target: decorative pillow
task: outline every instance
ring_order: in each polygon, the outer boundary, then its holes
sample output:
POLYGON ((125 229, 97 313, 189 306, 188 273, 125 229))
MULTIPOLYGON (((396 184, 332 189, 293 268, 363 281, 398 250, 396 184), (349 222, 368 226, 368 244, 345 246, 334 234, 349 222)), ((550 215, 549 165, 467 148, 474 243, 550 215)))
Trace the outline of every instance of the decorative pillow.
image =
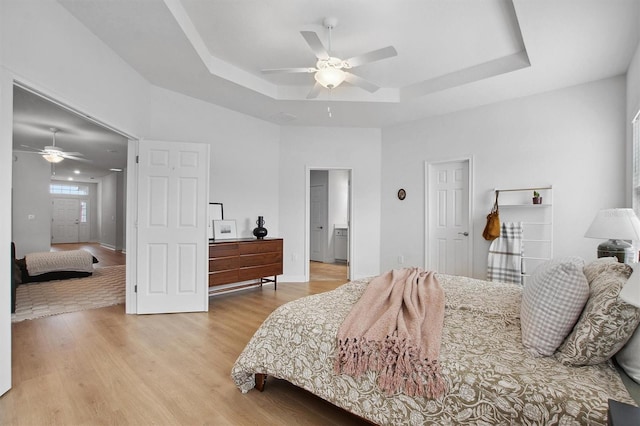
MULTIPOLYGON (((635 381, 640 384, 640 326, 638 326, 632 336, 623 348, 615 356, 617 362, 627 374, 631 378, 635 381)), ((636 264, 632 264, 633 272, 627 282, 624 286, 620 294, 620 300, 630 299, 637 300, 640 295, 640 263, 636 264)))
POLYGON ((571 331, 582 311, 589 296, 589 286, 583 271, 584 261, 576 257, 568 257, 549 261, 536 268, 530 279, 523 288, 521 308, 521 326, 523 346, 531 353, 536 356, 551 356, 571 331))
POLYGON ((580 317, 573 330, 558 350, 555 357, 564 364, 577 366, 598 364, 608 360, 624 346, 640 322, 640 310, 618 299, 620 291, 627 281, 632 271, 631 267, 625 264, 611 262, 590 284, 590 296, 580 317))
POLYGON ((585 266, 583 271, 590 285, 594 279, 607 269, 607 266, 611 263, 617 263, 618 259, 615 257, 602 257, 590 262, 585 266))

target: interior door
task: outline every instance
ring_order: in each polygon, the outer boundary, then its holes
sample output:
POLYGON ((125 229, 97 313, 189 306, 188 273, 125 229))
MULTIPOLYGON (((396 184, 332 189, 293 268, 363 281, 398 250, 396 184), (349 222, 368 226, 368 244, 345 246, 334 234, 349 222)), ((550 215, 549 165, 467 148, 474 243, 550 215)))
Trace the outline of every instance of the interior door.
POLYGON ((427 210, 427 267, 446 274, 471 276, 470 252, 471 242, 470 225, 469 182, 469 160, 448 162, 438 163, 428 165, 427 175, 428 179, 427 210))
POLYGON ((139 148, 138 184, 137 273, 137 314, 152 313, 208 311, 208 249, 207 226, 209 171, 209 145, 192 143, 178 143, 159 141, 140 141, 139 148))
POLYGON ((54 198, 52 201, 52 225, 51 229, 52 235, 52 243, 56 244, 61 243, 79 243, 80 202, 78 199, 60 198, 54 198))
POLYGON ((326 232, 325 228, 327 219, 326 220, 327 210, 326 204, 327 194, 327 189, 326 185, 319 185, 310 187, 310 260, 324 262, 324 248, 326 244, 324 244, 326 232))

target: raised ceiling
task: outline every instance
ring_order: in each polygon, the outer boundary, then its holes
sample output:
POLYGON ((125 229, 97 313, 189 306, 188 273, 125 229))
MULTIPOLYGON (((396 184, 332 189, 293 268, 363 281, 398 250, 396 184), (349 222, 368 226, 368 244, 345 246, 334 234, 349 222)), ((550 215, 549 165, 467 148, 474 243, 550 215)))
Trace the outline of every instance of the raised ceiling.
POLYGON ((386 1, 356 0, 212 0, 152 0, 148 1, 58 0, 62 5, 149 81, 156 85, 279 124, 313 126, 382 127, 592 81, 625 73, 638 42, 640 1, 634 0, 404 0, 386 1), (330 15, 340 21, 333 32, 332 47, 337 55, 348 57, 390 45, 396 46, 399 56, 357 68, 355 73, 383 87, 374 95, 344 83, 329 95, 327 90, 315 100, 304 99, 313 84, 312 74, 262 75, 261 69, 314 66, 314 56, 300 34, 300 30, 315 31, 324 42, 328 34, 321 22, 330 15), (326 113, 327 105, 333 109, 332 118, 326 113))
POLYGON ((66 152, 80 152, 87 161, 66 159, 52 167, 52 178, 59 180, 70 180, 90 182, 100 177, 113 173, 112 168, 125 169, 127 164, 127 138, 105 128, 40 96, 15 85, 13 104, 14 108, 13 119, 13 150, 39 155, 37 151, 53 144, 53 135, 51 128, 56 128, 56 146, 66 152))

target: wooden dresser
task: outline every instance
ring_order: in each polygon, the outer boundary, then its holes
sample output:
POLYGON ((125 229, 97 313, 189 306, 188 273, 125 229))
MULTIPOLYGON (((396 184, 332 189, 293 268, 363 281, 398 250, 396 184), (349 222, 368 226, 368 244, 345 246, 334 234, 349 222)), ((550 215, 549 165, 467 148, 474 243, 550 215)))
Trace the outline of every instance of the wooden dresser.
POLYGON ((275 290, 277 286, 277 275, 283 274, 283 239, 277 238, 270 238, 260 239, 249 238, 240 239, 213 241, 209 242, 209 288, 226 284, 237 283, 258 279, 260 282, 226 287, 226 289, 246 287, 273 281, 275 290))

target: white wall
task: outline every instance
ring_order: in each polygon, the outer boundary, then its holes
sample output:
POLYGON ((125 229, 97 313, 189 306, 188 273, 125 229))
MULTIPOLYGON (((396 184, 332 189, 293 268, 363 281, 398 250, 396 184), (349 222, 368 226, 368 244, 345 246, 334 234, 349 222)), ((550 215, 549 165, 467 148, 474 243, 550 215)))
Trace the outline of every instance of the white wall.
POLYGON ((116 173, 112 173, 108 175, 100 178, 100 195, 99 199, 100 221, 100 244, 112 249, 116 250, 118 226, 117 228, 118 216, 117 202, 118 196, 118 177, 116 173))
POLYGON ((40 156, 21 152, 13 152, 12 187, 12 238, 16 245, 16 255, 20 258, 26 254, 36 252, 49 251, 51 243, 51 198, 49 192, 49 187, 51 180, 51 165, 40 156))
POLYGON ((489 243, 482 238, 481 233, 493 200, 493 189, 526 187, 552 184, 554 188, 554 256, 577 255, 589 259, 595 258, 598 241, 584 238, 584 233, 599 209, 625 205, 625 146, 625 80, 623 76, 424 120, 382 130, 382 249, 381 262, 383 270, 396 267, 398 253, 405 254, 405 264, 424 265, 424 161, 471 155, 474 160, 473 226, 474 277, 486 278, 486 257, 489 243), (395 197, 398 187, 407 189, 407 199, 401 202, 395 197))
POLYGON ((380 194, 381 134, 379 129, 282 127, 281 131, 280 154, 280 231, 284 241, 284 262, 285 276, 283 280, 299 281, 305 278, 305 252, 308 251, 306 210, 308 177, 308 168, 331 168, 352 169, 353 214, 352 227, 354 258, 352 258, 352 273, 355 278, 378 274, 380 270, 380 194))
POLYGON ((150 113, 151 117, 149 139, 175 140, 176 141, 206 143, 211 145, 210 201, 223 203, 224 218, 236 220, 238 237, 253 237, 252 233, 259 215, 264 216, 269 237, 279 237, 278 218, 279 131, 278 126, 221 108, 217 106, 163 89, 153 88, 151 92, 150 113))

